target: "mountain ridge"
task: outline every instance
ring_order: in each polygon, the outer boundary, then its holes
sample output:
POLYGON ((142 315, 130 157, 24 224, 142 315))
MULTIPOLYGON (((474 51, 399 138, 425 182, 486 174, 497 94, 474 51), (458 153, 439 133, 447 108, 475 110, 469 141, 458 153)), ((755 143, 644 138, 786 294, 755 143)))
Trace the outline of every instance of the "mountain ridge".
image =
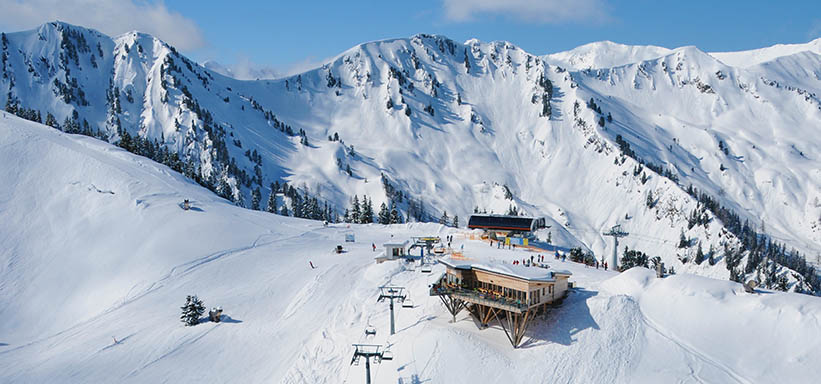
MULTIPOLYGON (((718 249, 739 247, 739 238, 720 236, 721 225, 687 226, 688 215, 705 208, 684 190, 689 183, 742 214, 741 222, 763 216, 778 224, 767 230, 807 254, 818 250, 821 216, 812 205, 813 193, 821 194, 810 170, 817 160, 807 158, 792 176, 800 181, 772 177, 786 194, 788 210, 771 204, 754 169, 786 149, 747 153, 754 140, 742 139, 729 128, 750 118, 740 113, 749 104, 760 119, 767 110, 756 101, 777 102, 789 115, 774 123, 780 126, 818 122, 818 115, 797 91, 771 85, 758 74, 727 66, 694 47, 679 48, 664 56, 618 67, 576 71, 555 66, 507 42, 459 44, 443 36, 423 34, 356 45, 316 69, 274 80, 240 81, 211 72, 152 36, 129 33, 111 39, 61 22, 37 29, 51 31, 44 41, 30 31, 4 35, 2 93, 0 100, 9 108, 54 115, 50 125, 71 132, 83 130, 142 154, 174 164, 178 171, 239 204, 264 203, 274 182, 298 187, 298 194, 280 190, 275 200, 293 213, 320 210, 319 217, 339 218, 353 195, 364 195, 399 210, 404 219, 435 220, 446 211, 464 218, 475 209, 501 213, 513 208, 529 214, 548 216, 598 256, 613 252, 602 232, 619 221, 630 225, 637 238, 625 240, 631 248, 652 249, 675 268, 727 279, 732 267, 722 269, 732 257, 718 255, 717 267, 692 264, 696 241, 718 249), (676 248, 680 231, 693 237, 693 247, 676 248), (748 161, 737 167, 724 158, 731 153, 748 161), (716 163, 735 179, 715 178, 716 163), (658 103, 657 88, 665 90, 669 106, 658 103), (690 143, 690 128, 708 133, 690 143), (732 149, 701 153, 720 142, 732 149), (660 202, 647 205, 650 192, 660 202), (721 131, 709 131, 716 121, 721 131), (750 81, 738 82, 741 73, 750 81)), ((820 143, 790 139, 797 152, 811 154, 820 143)), ((768 263, 760 260, 744 273, 748 276, 768 263)), ((794 288, 795 277, 786 269, 779 272, 794 288)), ((767 130, 762 124, 749 124, 756 135, 767 130)), ((777 166, 790 169, 790 164, 780 160, 777 166)))

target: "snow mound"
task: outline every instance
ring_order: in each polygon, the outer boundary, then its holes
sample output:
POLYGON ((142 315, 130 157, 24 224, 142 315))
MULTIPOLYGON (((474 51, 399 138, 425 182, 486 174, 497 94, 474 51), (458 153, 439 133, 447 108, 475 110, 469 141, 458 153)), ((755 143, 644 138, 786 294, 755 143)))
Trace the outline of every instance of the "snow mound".
POLYGON ((639 267, 635 267, 604 281, 600 285, 601 289, 615 295, 630 295, 635 296, 644 290, 655 278, 655 273, 648 269, 639 267))

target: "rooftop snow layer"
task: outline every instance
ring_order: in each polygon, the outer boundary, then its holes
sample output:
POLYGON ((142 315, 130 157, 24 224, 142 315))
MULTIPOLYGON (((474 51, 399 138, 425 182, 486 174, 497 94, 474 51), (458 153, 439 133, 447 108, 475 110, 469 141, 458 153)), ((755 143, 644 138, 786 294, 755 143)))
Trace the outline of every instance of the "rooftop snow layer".
POLYGON ((456 269, 476 269, 501 274, 526 280, 551 282, 555 281, 554 274, 571 275, 573 274, 566 270, 548 270, 544 268, 534 266, 530 267, 495 261, 491 261, 479 262, 467 260, 455 260, 450 258, 440 260, 441 263, 456 269))

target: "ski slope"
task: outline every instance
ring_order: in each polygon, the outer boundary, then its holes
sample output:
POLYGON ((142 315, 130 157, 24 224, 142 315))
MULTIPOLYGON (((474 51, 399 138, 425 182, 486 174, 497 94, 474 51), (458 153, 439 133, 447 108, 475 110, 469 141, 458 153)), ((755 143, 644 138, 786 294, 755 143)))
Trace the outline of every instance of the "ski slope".
POLYGON ((371 244, 418 235, 456 235, 455 247, 464 244, 465 255, 480 260, 508 261, 528 257, 533 252, 494 249, 484 242, 465 239, 462 232, 432 224, 376 225, 330 225, 237 208, 165 167, 94 139, 66 134, 0 112, 0 244, 0 382, 203 382, 364 383, 364 366, 349 366, 354 342, 389 344, 395 360, 372 366, 374 383, 467 382, 589 382, 644 383, 667 382, 791 383, 814 382, 821 359, 821 299, 813 296, 765 291, 749 296, 738 284, 684 273, 658 281, 649 270, 634 269, 622 274, 549 259, 554 268, 567 269, 578 286, 561 305, 532 326, 521 349, 512 348, 498 325, 480 331, 464 311, 454 324, 437 298, 427 296, 428 285, 443 272, 438 264, 430 274, 407 269, 399 262, 374 263, 371 244), (198 294, 207 307, 223 306, 226 321, 186 327, 179 321, 180 308, 187 294, 198 294), (397 334, 389 337, 388 304, 376 302, 379 286, 390 283, 407 287, 415 307, 397 309, 397 334), (375 339, 367 340, 362 330, 370 324, 378 329, 375 339), (184 198, 192 199, 194 209, 184 212, 179 205, 184 198), (344 234, 353 232, 358 242, 343 243, 344 234), (345 254, 330 252, 338 244, 345 244, 345 254))

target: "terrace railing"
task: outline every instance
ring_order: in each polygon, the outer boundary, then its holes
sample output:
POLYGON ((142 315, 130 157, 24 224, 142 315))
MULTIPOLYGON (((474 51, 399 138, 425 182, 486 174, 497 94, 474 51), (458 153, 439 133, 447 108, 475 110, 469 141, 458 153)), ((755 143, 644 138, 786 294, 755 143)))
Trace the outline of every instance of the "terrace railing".
POLYGON ((528 305, 520 300, 508 298, 498 294, 484 292, 477 288, 471 288, 457 285, 447 282, 445 273, 430 288, 430 296, 449 295, 460 299, 469 302, 516 312, 523 312, 528 309, 528 305))

